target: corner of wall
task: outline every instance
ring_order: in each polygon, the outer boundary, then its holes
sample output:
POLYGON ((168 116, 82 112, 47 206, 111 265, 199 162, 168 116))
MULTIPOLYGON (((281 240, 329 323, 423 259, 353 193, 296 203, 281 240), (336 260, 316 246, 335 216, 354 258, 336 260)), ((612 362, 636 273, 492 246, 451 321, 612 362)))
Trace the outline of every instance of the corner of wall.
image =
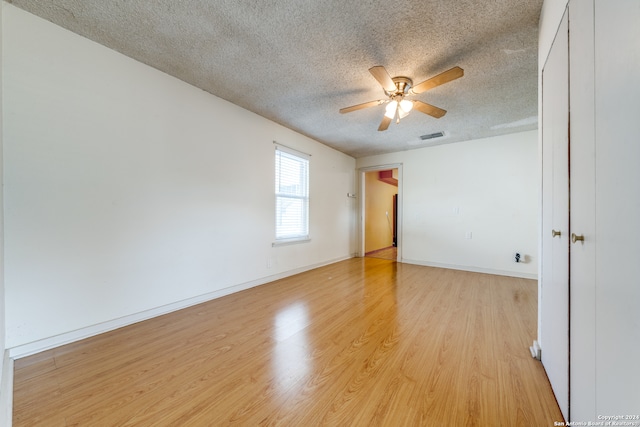
POLYGON ((13 392, 13 361, 9 356, 9 351, 5 349, 3 357, 3 364, 1 373, 0 390, 0 425, 11 427, 12 423, 13 392))
POLYGON ((4 174, 3 161, 3 138, 4 134, 3 121, 3 70, 4 66, 3 45, 4 32, 3 21, 3 10, 5 6, 5 2, 3 0, 0 4, 0 347, 3 357, 0 357, 0 425, 11 426, 12 422, 13 380, 13 364, 6 347, 5 295, 4 278, 4 197, 3 190, 4 186, 3 178, 4 174))
MULTIPOLYGON (((6 2, 0 2, 0 348, 4 353, 5 347, 5 301, 4 296, 5 292, 4 287, 4 198, 3 190, 4 186, 3 178, 4 174, 3 161, 3 138, 4 134, 3 127, 3 70, 4 66, 3 45, 3 10, 6 2)), ((2 372, 2 366, 3 362, 0 357, 0 372, 2 372)))

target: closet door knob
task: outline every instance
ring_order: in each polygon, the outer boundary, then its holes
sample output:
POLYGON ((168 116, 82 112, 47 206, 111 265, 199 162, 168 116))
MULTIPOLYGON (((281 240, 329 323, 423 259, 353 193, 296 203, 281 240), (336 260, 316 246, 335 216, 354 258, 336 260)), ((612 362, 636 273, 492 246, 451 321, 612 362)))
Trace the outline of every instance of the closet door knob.
POLYGON ((582 235, 577 235, 574 233, 571 234, 571 239, 573 243, 576 243, 578 241, 584 242, 584 236, 582 235))
POLYGON ((552 238, 556 237, 557 236, 561 236, 561 231, 552 230, 552 238))

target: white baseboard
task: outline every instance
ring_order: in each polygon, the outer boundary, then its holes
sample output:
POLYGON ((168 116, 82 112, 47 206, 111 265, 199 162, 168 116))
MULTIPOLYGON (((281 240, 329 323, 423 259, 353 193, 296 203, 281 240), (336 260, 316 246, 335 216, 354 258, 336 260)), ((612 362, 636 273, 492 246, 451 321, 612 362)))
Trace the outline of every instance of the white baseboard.
POLYGON ((13 360, 10 358, 8 349, 3 354, 3 362, 0 383, 0 425, 8 427, 11 427, 12 423, 13 390, 13 360))
POLYGON ((521 278, 538 280, 538 275, 535 273, 528 273, 512 271, 500 270, 484 268, 480 267, 449 264, 440 263, 416 260, 406 259, 402 258, 401 262, 411 264, 433 267, 450 269, 473 272, 521 278))
POLYGON ((13 359, 17 359, 31 355, 116 329, 202 303, 234 293, 317 268, 352 258, 347 256, 283 272, 251 281, 229 287, 191 298, 144 311, 61 334, 14 347, 9 349, 9 356, 13 359))

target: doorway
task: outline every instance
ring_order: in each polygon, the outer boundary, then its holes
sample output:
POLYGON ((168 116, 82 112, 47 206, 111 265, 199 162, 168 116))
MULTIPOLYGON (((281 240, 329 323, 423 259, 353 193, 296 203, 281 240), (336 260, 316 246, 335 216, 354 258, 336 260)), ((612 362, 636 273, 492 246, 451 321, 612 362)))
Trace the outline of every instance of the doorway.
POLYGON ((362 195, 360 208, 361 212, 361 243, 360 252, 361 256, 394 260, 400 259, 399 255, 401 230, 400 211, 401 165, 387 165, 377 167, 362 169, 360 174, 362 195))

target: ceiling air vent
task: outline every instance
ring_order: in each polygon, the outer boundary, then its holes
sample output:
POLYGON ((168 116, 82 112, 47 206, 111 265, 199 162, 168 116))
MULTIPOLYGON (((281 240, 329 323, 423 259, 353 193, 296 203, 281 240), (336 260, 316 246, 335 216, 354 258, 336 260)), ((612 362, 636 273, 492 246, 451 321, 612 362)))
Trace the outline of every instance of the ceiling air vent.
POLYGON ((437 133, 433 133, 420 136, 420 139, 424 141, 425 140, 429 140, 442 137, 444 136, 444 132, 435 132, 437 133))

